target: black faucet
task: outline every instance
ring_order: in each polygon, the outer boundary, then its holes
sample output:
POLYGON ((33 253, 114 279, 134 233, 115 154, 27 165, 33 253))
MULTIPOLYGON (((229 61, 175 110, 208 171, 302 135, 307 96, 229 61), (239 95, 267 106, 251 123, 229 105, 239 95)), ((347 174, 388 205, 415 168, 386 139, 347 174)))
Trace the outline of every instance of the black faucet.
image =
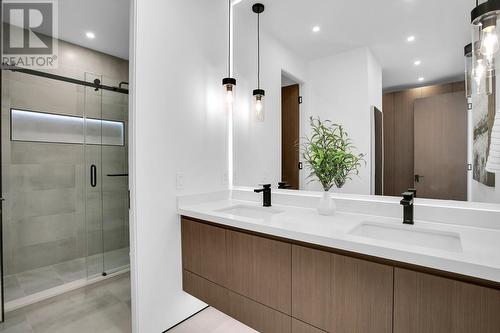
POLYGON ((400 202, 401 206, 402 204, 404 208, 403 220, 403 224, 407 224, 412 225, 414 224, 414 193, 412 192, 406 192, 402 193, 403 198, 400 202))
POLYGON ((254 192, 258 193, 263 192, 263 206, 266 207, 271 207, 271 184, 264 184, 262 189, 255 189, 254 192))
POLYGON ((285 182, 278 182, 278 189, 290 189, 292 186, 285 182))

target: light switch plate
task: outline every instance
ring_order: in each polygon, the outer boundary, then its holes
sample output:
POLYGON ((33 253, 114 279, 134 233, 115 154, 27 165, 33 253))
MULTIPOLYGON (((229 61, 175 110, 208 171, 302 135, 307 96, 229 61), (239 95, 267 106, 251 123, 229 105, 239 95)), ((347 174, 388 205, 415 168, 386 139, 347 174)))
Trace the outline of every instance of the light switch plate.
POLYGON ((222 185, 228 185, 229 183, 229 173, 230 172, 227 171, 223 172, 222 176, 221 180, 222 178, 222 185))
POLYGON ((184 174, 180 172, 179 171, 176 175, 176 187, 178 191, 180 191, 184 190, 184 174))

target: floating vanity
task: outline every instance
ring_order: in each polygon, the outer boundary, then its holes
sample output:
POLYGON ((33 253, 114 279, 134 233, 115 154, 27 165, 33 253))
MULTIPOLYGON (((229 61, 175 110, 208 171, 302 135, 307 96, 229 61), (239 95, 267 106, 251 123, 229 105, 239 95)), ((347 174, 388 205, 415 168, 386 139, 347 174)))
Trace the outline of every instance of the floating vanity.
POLYGON ((402 225, 401 220, 402 211, 397 198, 348 195, 335 195, 339 211, 332 217, 319 216, 315 208, 320 194, 312 192, 273 191, 273 207, 261 207, 261 197, 250 189, 238 188, 231 191, 180 197, 178 206, 182 227, 183 288, 188 293, 260 332, 279 333, 283 332, 304 333, 324 332, 339 333, 463 333, 500 332, 500 212, 484 204, 470 205, 469 209, 463 209, 460 203, 429 200, 415 200, 415 225, 402 225))

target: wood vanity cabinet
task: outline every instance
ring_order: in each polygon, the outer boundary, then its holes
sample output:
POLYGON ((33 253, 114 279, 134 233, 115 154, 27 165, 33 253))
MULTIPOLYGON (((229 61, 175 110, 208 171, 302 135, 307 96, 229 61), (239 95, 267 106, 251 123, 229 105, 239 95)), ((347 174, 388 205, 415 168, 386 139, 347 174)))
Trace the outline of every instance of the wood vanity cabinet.
POLYGON ((500 332, 500 291, 454 280, 404 269, 396 268, 394 286, 394 333, 491 333, 500 332))
POLYGON ((500 288, 491 288, 464 282, 464 277, 433 271, 436 275, 429 274, 429 269, 339 251, 270 236, 261 235, 182 217, 183 290, 208 304, 262 333, 500 333, 500 288))

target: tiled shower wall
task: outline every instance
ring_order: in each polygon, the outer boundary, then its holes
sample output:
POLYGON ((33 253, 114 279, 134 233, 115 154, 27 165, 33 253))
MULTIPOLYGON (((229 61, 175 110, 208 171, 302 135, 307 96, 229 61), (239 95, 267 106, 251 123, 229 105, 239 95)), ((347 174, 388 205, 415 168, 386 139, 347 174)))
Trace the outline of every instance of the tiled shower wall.
MULTIPOLYGON (((67 144, 24 142, 11 142, 10 137, 10 109, 15 108, 59 114, 83 116, 85 110, 88 117, 101 118, 105 119, 123 121, 126 129, 128 124, 128 95, 111 92, 94 92, 93 89, 53 80, 17 73, 3 72, 2 87, 1 136, 3 193, 5 198, 3 215, 4 243, 3 251, 5 274, 9 275, 90 255, 128 246, 128 177, 110 178, 107 174, 128 173, 128 146, 85 146, 78 144, 67 144), (88 171, 91 163, 99 165, 99 187, 92 189, 88 184, 88 171)), ((116 86, 122 81, 128 81, 128 61, 117 58, 65 42, 59 42, 59 68, 51 73, 84 80, 94 75, 103 75, 103 84, 116 86)))

